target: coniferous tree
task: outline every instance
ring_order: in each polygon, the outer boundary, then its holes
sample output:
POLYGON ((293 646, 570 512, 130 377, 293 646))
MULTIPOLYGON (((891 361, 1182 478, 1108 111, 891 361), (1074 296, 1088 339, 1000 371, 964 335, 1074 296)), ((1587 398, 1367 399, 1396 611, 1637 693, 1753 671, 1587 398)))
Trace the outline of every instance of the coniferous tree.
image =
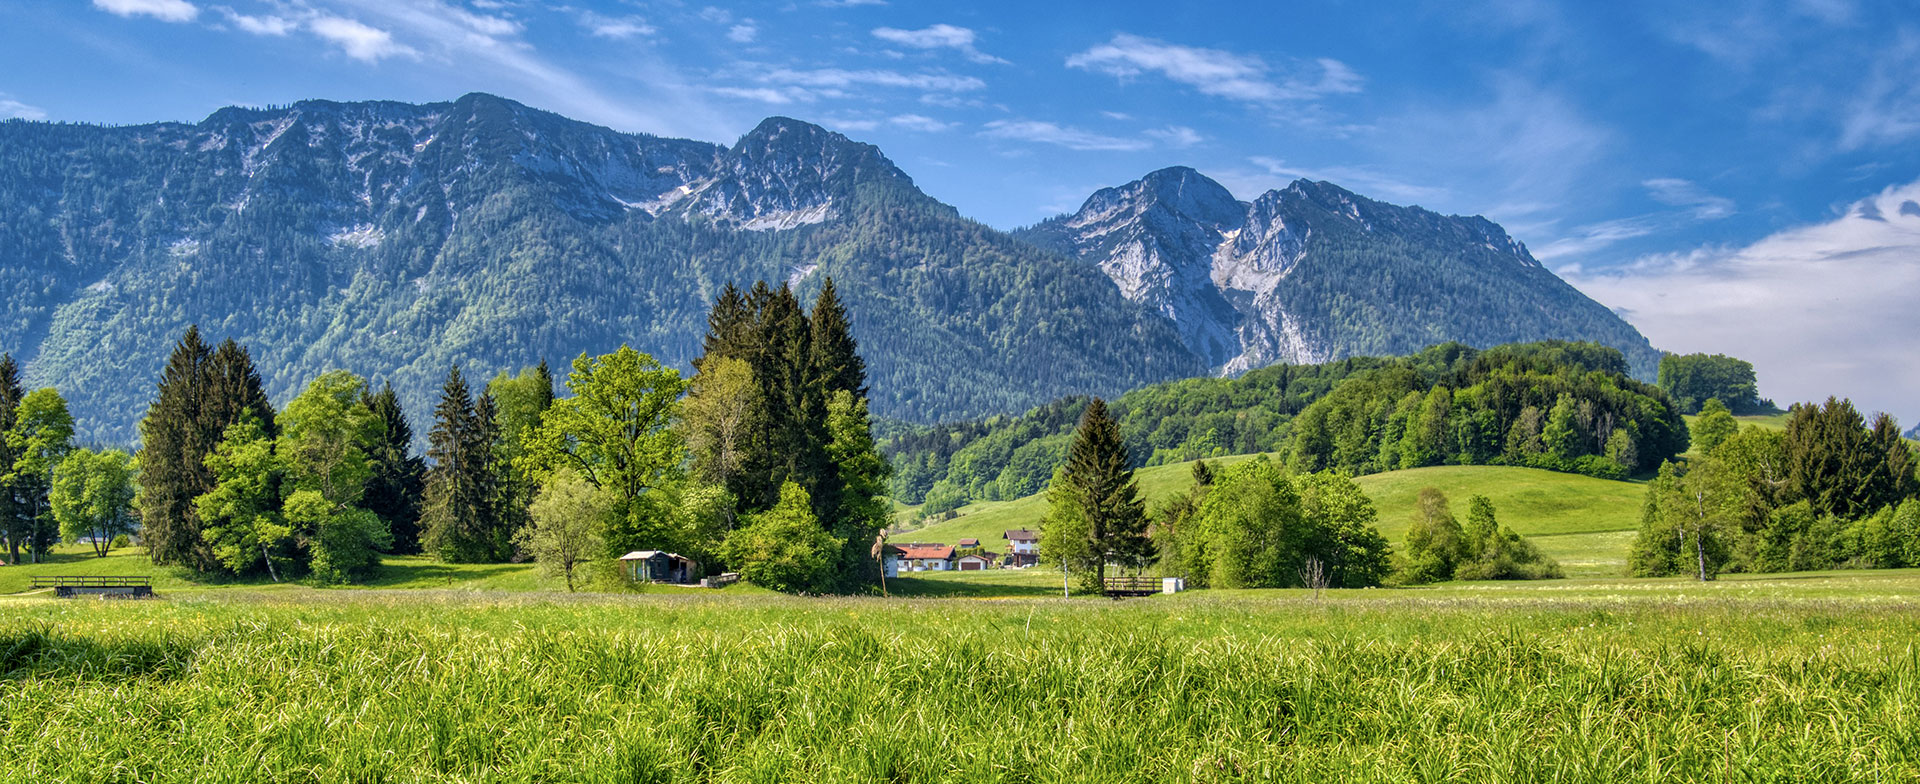
POLYGON ((494 560, 498 554, 490 541, 495 488, 490 440, 482 442, 492 425, 481 425, 469 388, 457 366, 451 369, 435 410, 436 420, 429 434, 429 457, 433 462, 426 475, 421 521, 423 549, 448 562, 473 563, 494 560))
MULTIPOLYGON (((10 431, 14 425, 19 404, 25 394, 19 382, 18 367, 10 354, 0 355, 0 434, 10 431)), ((0 480, 0 537, 5 537, 9 563, 19 563, 19 548, 25 538, 17 535, 13 521, 19 518, 16 488, 0 480)), ((17 455, 0 437, 0 475, 7 473, 4 467, 12 465, 17 455)))
POLYGON ((424 490, 425 464, 419 456, 411 454, 412 431, 391 384, 386 384, 380 392, 371 396, 365 403, 382 425, 369 453, 373 471, 361 505, 386 520, 392 535, 391 552, 401 554, 421 553, 420 536, 421 498, 424 490))
POLYGON ((228 427, 250 413, 256 418, 269 438, 278 436, 275 412, 248 351, 233 340, 227 338, 209 357, 207 367, 207 392, 202 416, 209 427, 217 425, 222 436, 228 427))
POLYGON ((825 281, 810 317, 811 331, 811 347, 815 369, 824 386, 825 394, 830 398, 834 392, 846 391, 861 399, 867 399, 866 377, 864 362, 857 352, 857 344, 851 334, 851 326, 845 308, 839 300, 833 280, 829 276, 825 281))
POLYGON ((158 386, 156 396, 141 426, 142 439, 140 503, 143 541, 155 565, 176 565, 207 572, 219 566, 210 546, 200 537, 201 523, 193 508, 193 500, 213 489, 214 481, 203 462, 225 431, 208 435, 202 413, 207 392, 207 365, 211 353, 196 327, 189 327, 173 351, 158 386))
POLYGON ((1138 568, 1152 559, 1153 545, 1147 534, 1148 521, 1119 428, 1103 400, 1094 397, 1080 420, 1067 461, 1057 480, 1065 483, 1082 521, 1092 567, 1097 580, 1103 581, 1108 563, 1138 568))
POLYGON ((753 322, 753 311, 746 298, 733 283, 727 283, 708 314, 708 330, 703 340, 703 358, 694 362, 696 369, 700 369, 700 362, 707 357, 717 358, 724 357, 744 358, 746 345, 753 322))
POLYGON ((1876 465, 1885 459, 1885 452, 1875 454, 1864 420, 1849 400, 1829 398, 1824 406, 1809 404, 1796 407, 1786 425, 1787 475, 1795 497, 1809 501, 1815 513, 1849 519, 1874 511, 1871 484, 1876 465))

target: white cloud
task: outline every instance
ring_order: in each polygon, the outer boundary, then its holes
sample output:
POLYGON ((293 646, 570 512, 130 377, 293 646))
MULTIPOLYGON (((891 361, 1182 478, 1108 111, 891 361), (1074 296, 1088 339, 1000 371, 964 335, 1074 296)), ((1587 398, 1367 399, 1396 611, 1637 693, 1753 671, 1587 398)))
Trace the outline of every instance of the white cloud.
POLYGON ((309 21, 308 26, 311 31, 320 37, 338 46, 350 57, 371 63, 393 56, 415 56, 419 53, 410 47, 395 41, 390 32, 370 26, 356 20, 337 16, 318 16, 309 21))
POLYGON ((738 43, 750 43, 756 40, 758 33, 758 27, 749 20, 745 23, 734 25, 728 31, 727 38, 731 41, 738 43))
POLYGON ((986 124, 980 135, 991 138, 1047 144, 1083 151, 1137 151, 1149 148, 1150 144, 1145 140, 1104 135, 1049 122, 997 120, 986 124))
POLYGON ((299 26, 297 20, 275 15, 254 16, 239 13, 228 7, 217 8, 233 25, 246 32, 257 35, 276 36, 285 36, 299 26))
POLYGON ((579 23, 593 36, 621 40, 639 36, 651 36, 658 30, 639 16, 610 17, 590 11, 582 12, 579 23))
POLYGON ((1735 213, 1735 203, 1730 199, 1714 195, 1689 180, 1673 178, 1657 178, 1643 181, 1642 185, 1647 188, 1651 197, 1655 200, 1671 206, 1689 208, 1695 218, 1702 220, 1713 220, 1727 217, 1735 213))
POLYGON ((1116 121, 1128 121, 1132 119, 1131 115, 1123 112, 1113 111, 1103 111, 1099 112, 1103 116, 1116 121))
POLYGON ((199 12, 198 7, 185 0, 93 0, 93 5, 97 8, 122 17, 149 16, 168 22, 188 22, 196 18, 199 12))
POLYGON ((1191 147, 1204 141, 1204 137, 1192 128, 1183 126, 1170 126, 1159 129, 1150 129, 1144 132, 1147 136, 1160 140, 1169 147, 1180 149, 1191 147))
POLYGON ((1908 414, 1908 425, 1920 411, 1920 358, 1910 337, 1920 333, 1920 307, 1915 307, 1915 292, 1920 292, 1920 186, 1920 182, 1887 190, 1853 205, 1842 218, 1784 231, 1743 248, 1704 248, 1687 253, 1648 257, 1623 269, 1587 271, 1575 266, 1561 271, 1565 278, 1599 301, 1622 311, 1656 346, 1669 351, 1730 353, 1756 363, 1762 393, 1782 404, 1836 395, 1852 398, 1865 409, 1908 414))
POLYGON ((725 9, 710 6, 702 9, 698 15, 702 20, 717 24, 729 24, 732 20, 732 16, 731 12, 725 9))
POLYGON ((885 27, 873 29, 870 33, 875 37, 905 46, 922 49, 953 49, 973 62, 987 64, 1006 64, 1006 60, 979 51, 975 45, 976 33, 970 29, 947 24, 935 24, 926 28, 913 30, 885 27))
POLYGON ((783 105, 814 100, 815 96, 807 90, 795 89, 781 89, 769 87, 715 87, 710 90, 717 94, 778 105, 783 105))
POLYGON ((883 6, 888 4, 886 0, 817 0, 816 5, 831 8, 844 8, 864 6, 883 6))
POLYGON ((943 122, 920 114, 901 114, 889 118, 888 122, 893 125, 910 131, 929 132, 940 132, 953 127, 953 123, 943 122))
POLYGON ((1666 217, 1657 213, 1598 222, 1577 227, 1569 233, 1530 250, 1537 260, 1547 261, 1580 257, 1598 251, 1621 241, 1647 236, 1660 231, 1667 223, 1666 217))
POLYGON ((774 83, 826 88, 842 88, 861 85, 908 88, 949 92, 963 92, 983 89, 986 83, 974 77, 924 73, 906 73, 883 70, 855 70, 833 69, 797 70, 781 68, 768 72, 766 80, 774 83))
POLYGON ((1351 68, 1336 60, 1322 57, 1300 72, 1277 81, 1269 74, 1270 68, 1261 58, 1222 50, 1178 45, 1122 32, 1108 42, 1067 58, 1066 66, 1090 70, 1126 79, 1152 72, 1205 94, 1241 101, 1264 103, 1312 99, 1331 94, 1360 92, 1362 80, 1351 68))
POLYGON ((0 98, 0 119, 44 120, 47 116, 44 110, 12 99, 0 98))

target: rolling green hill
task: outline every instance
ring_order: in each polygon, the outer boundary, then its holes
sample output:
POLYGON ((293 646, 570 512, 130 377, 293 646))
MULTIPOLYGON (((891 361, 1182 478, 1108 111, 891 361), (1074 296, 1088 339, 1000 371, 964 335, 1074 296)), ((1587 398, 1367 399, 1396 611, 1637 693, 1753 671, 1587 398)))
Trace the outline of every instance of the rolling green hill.
MULTIPOLYGON (((1569 575, 1615 575, 1624 569, 1627 549, 1638 524, 1645 486, 1639 483, 1615 481, 1529 468, 1485 466, 1442 466, 1376 474, 1356 479, 1379 510, 1379 529, 1400 548, 1419 489, 1434 486, 1448 495, 1457 515, 1464 517, 1467 499, 1476 493, 1493 500, 1501 522, 1534 539, 1543 552, 1561 562, 1569 575)), ((890 536, 895 541, 953 543, 963 538, 978 538, 990 550, 1002 547, 1004 530, 1037 526, 1047 507, 1043 493, 1011 501, 976 502, 958 509, 959 517, 910 530, 898 530, 890 536)), ((1191 480, 1191 462, 1139 469, 1136 475, 1150 508, 1187 487, 1191 480)), ((1220 468, 1254 458, 1253 454, 1209 460, 1220 468)), ((904 521, 911 511, 904 511, 899 518, 904 521)))

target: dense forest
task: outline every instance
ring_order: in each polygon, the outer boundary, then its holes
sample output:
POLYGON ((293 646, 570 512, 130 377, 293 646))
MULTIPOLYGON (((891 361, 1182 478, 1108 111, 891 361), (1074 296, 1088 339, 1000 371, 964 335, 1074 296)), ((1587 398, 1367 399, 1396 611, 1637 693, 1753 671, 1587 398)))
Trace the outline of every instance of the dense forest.
POLYGON ((1774 572, 1845 568, 1920 566, 1920 448, 1902 438, 1897 422, 1884 413, 1868 422, 1849 401, 1830 399, 1824 404, 1795 404, 1783 432, 1750 425, 1741 430, 1726 407, 1711 399, 1698 425, 1697 455, 1682 462, 1665 463, 1649 486, 1641 530, 1630 552, 1630 566, 1635 575, 1692 575, 1705 581, 1722 572, 1774 572))
MULTIPOLYGON (((1140 387, 1111 403, 1132 465, 1153 465, 1233 454, 1286 451, 1303 471, 1336 468, 1357 474, 1437 464, 1511 464, 1616 477, 1651 468, 1687 448, 1686 427, 1660 390, 1632 379, 1618 350, 1590 344, 1550 341, 1477 350, 1458 344, 1439 345, 1405 358, 1351 358, 1319 365, 1275 365, 1232 378, 1198 378, 1140 387)), ((882 428, 883 449, 896 466, 891 492, 903 503, 925 503, 926 513, 939 513, 974 500, 1011 499, 1040 491, 1065 456, 1072 427, 1088 401, 1067 397, 1018 415, 930 426, 890 423, 882 428)))
POLYGON ((706 571, 736 570, 759 585, 790 592, 861 592, 878 582, 875 541, 889 514, 884 494, 888 468, 871 438, 866 370, 832 280, 826 279, 810 313, 788 287, 725 288, 708 316, 709 330, 692 379, 629 347, 574 359, 560 395, 545 361, 477 386, 455 365, 445 375, 422 460, 411 448, 414 431, 392 386, 379 389, 347 370, 322 373, 283 408, 272 406, 252 355, 234 340, 210 347, 193 327, 176 343, 141 426, 144 447, 137 456, 75 447, 73 420, 57 390, 23 391, 13 359, 0 356, 0 528, 10 561, 42 558, 56 541, 90 542, 101 556, 131 533, 155 562, 206 574, 337 583, 363 580, 375 574, 385 553, 423 553, 447 562, 486 563, 531 558, 575 587, 582 582, 617 587, 617 557, 632 550, 673 550, 691 557, 706 571))

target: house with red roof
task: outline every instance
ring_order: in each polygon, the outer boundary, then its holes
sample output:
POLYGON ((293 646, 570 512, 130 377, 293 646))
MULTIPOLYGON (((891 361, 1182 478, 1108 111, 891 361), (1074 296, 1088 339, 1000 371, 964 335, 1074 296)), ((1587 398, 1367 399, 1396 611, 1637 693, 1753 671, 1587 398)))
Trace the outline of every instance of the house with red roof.
POLYGON ((946 571, 954 569, 954 545, 931 543, 889 543, 883 556, 883 566, 887 576, 894 577, 903 572, 946 571))

